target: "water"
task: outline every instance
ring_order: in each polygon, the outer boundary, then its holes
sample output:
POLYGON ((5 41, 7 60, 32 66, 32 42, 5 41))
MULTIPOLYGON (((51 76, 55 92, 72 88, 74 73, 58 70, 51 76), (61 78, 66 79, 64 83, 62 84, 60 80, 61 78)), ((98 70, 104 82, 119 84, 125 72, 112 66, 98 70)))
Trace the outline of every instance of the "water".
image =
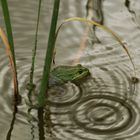
MULTIPOLYGON (((14 108, 13 101, 13 88, 11 75, 6 54, 1 42, 0 55, 0 134, 1 140, 39 140, 72 140, 140 140, 140 107, 139 103, 140 99, 139 91, 140 87, 139 83, 134 84, 132 80, 133 72, 133 68, 126 53, 114 39, 107 33, 95 27, 88 28, 86 25, 78 22, 73 22, 64 26, 58 38, 56 46, 56 65, 64 64, 71 65, 80 63, 89 69, 92 75, 88 77, 78 86, 72 83, 67 83, 60 87, 55 87, 50 89, 48 98, 44 109, 37 110, 30 107, 27 94, 29 94, 25 87, 25 83, 27 83, 29 79, 31 60, 32 47, 34 46, 35 30, 37 15, 37 10, 38 2, 33 0, 28 1, 26 0, 22 3, 16 0, 9 0, 10 9, 15 41, 20 93, 22 97, 22 103, 16 108, 14 108)), ((100 0, 89 0, 89 5, 86 7, 87 1, 83 0, 61 0, 61 5, 59 19, 59 25, 64 18, 76 16, 85 17, 89 19, 93 19, 109 27, 121 37, 128 47, 136 67, 137 78, 139 78, 140 65, 139 60, 140 51, 139 46, 140 42, 139 38, 140 34, 140 4, 138 0, 128 1, 130 0, 119 0, 115 1, 109 0, 104 1, 100 0)), ((45 0, 42 5, 40 26, 39 27, 39 34, 38 47, 35 76, 35 82, 37 87, 32 98, 34 104, 36 98, 40 81, 47 40, 50 24, 52 5, 52 0, 45 0)), ((1 27, 4 27, 3 19, 1 15, 0 19, 1 27)))

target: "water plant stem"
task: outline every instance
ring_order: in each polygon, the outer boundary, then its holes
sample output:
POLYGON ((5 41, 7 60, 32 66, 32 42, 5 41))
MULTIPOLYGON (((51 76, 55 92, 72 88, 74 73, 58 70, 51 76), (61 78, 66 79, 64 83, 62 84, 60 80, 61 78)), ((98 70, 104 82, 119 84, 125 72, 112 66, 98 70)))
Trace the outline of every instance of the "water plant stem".
POLYGON ((15 65, 15 61, 16 59, 15 58, 14 45, 13 37, 11 23, 9 12, 7 0, 1 0, 2 8, 4 17, 5 23, 7 34, 8 40, 11 47, 11 49, 10 47, 13 57, 14 63, 15 65))
POLYGON ((47 93, 48 84, 49 80, 49 75, 51 67, 53 56, 54 49, 55 45, 55 36, 57 23, 59 10, 60 0, 54 0, 54 4, 52 17, 50 30, 49 35, 48 44, 46 54, 44 67, 43 74, 41 82, 40 90, 38 100, 39 106, 43 106, 45 102, 45 98, 47 93))
MULTIPOLYGON (((13 74, 15 78, 14 79, 14 86, 15 84, 14 88, 15 87, 14 91, 15 99, 17 100, 19 94, 18 89, 18 83, 17 76, 16 61, 14 47, 14 42, 13 38, 12 29, 10 17, 8 6, 7 0, 1 0, 2 8, 5 22, 6 30, 7 31, 8 43, 6 42, 6 43, 8 47, 9 50, 10 48, 10 51, 8 50, 12 65, 13 69, 13 73, 15 74, 13 74)), ((6 41, 6 39, 4 40, 6 41)))
MULTIPOLYGON (((38 13, 37 22, 36 29, 35 38, 35 42, 34 47, 32 51, 32 63, 30 73, 30 83, 31 87, 33 87, 33 80, 34 74, 35 60, 37 48, 38 37, 39 23, 40 18, 41 4, 42 0, 39 0, 38 13)), ((30 95, 33 89, 31 88, 29 90, 29 95, 30 95)))
POLYGON ((0 36, 3 42, 5 47, 6 47, 6 52, 9 59, 10 64, 11 68, 12 76, 13 76, 14 88, 14 93, 16 101, 17 101, 18 95, 18 89, 17 78, 16 71, 13 59, 12 53, 10 47, 11 49, 11 47, 5 34, 1 28, 0 29, 0 36))

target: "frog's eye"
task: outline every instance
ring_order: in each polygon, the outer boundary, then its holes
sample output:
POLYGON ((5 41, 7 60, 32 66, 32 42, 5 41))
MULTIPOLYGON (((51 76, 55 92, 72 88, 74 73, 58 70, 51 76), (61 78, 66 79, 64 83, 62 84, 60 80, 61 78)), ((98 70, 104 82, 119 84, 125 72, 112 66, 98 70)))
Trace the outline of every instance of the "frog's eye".
POLYGON ((83 73, 82 69, 77 72, 80 74, 82 74, 83 73))

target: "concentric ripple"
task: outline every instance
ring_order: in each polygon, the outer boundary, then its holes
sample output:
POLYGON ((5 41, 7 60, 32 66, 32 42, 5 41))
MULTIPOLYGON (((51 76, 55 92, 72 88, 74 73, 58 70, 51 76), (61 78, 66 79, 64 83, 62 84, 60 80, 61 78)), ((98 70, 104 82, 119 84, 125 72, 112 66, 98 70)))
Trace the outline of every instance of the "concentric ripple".
POLYGON ((131 135, 133 132, 137 132, 138 125, 140 124, 140 118, 138 114, 139 114, 139 109, 133 101, 125 99, 126 98, 114 96, 110 96, 109 94, 105 93, 102 95, 98 93, 95 93, 94 95, 86 97, 77 104, 74 110, 74 114, 73 117, 77 125, 81 128, 94 134, 110 135, 114 135, 118 137, 123 137, 131 135))
POLYGON ((68 105, 72 104, 78 101, 81 96, 81 93, 79 88, 74 84, 69 82, 70 83, 65 84, 61 86, 56 86, 50 89, 48 93, 49 94, 48 99, 48 103, 51 105, 55 105, 59 106, 68 105))

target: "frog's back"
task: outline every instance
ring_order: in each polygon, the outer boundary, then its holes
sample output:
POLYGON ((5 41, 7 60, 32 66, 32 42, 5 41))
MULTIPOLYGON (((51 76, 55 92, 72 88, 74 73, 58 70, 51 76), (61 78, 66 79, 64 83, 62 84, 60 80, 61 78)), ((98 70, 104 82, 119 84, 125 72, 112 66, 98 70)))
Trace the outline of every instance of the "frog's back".
POLYGON ((72 81, 72 76, 73 78, 74 74, 72 70, 74 67, 72 66, 59 66, 55 68, 51 71, 51 75, 54 77, 55 77, 60 80, 61 78, 61 81, 65 82, 70 81, 72 81))
POLYGON ((51 73, 49 79, 49 87, 56 86, 64 84, 63 80, 62 80, 59 78, 55 76, 51 73))

